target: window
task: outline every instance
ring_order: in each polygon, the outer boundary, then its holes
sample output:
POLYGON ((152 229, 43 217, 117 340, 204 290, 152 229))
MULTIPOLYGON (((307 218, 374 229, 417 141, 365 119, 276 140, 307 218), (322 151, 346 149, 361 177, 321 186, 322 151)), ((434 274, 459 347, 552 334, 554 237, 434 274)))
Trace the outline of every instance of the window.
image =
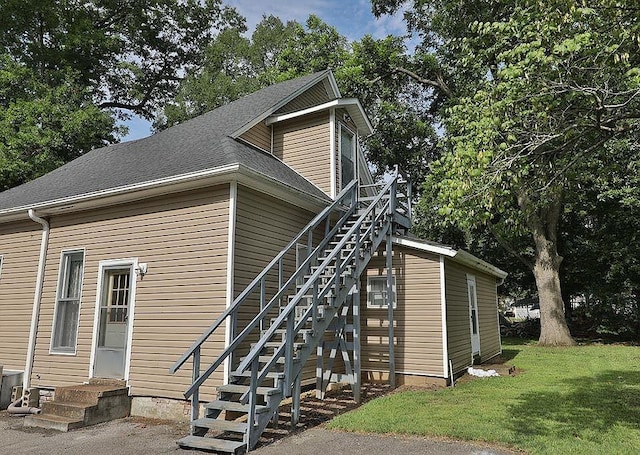
MULTIPOLYGON (((387 300, 387 276, 385 275, 368 277, 367 284, 367 308, 388 309, 387 300)), ((392 286, 392 293, 393 308, 396 308, 397 303, 396 300, 396 286, 395 277, 393 277, 392 286)))
POLYGON ((4 259, 3 255, 0 255, 0 278, 2 274, 2 270, 4 259))
POLYGON ((83 273, 84 255, 83 251, 63 252, 61 261, 57 297, 51 351, 58 353, 75 353, 78 326, 80 301, 83 273))
POLYGON ((341 125, 340 130, 340 142, 341 164, 341 188, 345 188, 351 181, 355 179, 355 135, 346 128, 341 125))

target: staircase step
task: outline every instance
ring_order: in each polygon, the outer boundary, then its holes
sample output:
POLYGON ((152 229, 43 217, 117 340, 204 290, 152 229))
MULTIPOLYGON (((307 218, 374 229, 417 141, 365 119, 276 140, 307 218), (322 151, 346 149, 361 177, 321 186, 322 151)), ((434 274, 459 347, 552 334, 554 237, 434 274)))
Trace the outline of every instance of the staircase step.
POLYGON ((58 431, 67 432, 84 426, 84 420, 75 418, 46 414, 40 414, 38 415, 30 415, 25 417, 23 425, 26 427, 32 427, 57 430, 58 431))
POLYGON ((194 436, 187 436, 177 441, 178 445, 183 448, 190 448, 235 454, 247 445, 241 441, 231 441, 222 439, 194 436))
MULTIPOLYGON (((273 379, 283 379, 284 377, 285 376, 283 372, 271 372, 267 373, 266 378, 273 379)), ((231 375, 233 377, 242 377, 246 378, 251 376, 251 371, 246 371, 242 373, 232 372, 231 375)))
MULTIPOLYGON (((227 384, 222 386, 217 387, 218 392, 230 393, 243 394, 249 390, 249 386, 245 385, 237 384, 227 384)), ((280 389, 276 388, 268 387, 258 387, 256 391, 258 395, 262 395, 267 396, 275 395, 280 393, 280 389)))
POLYGON ((206 428, 216 431, 224 432, 245 433, 249 425, 245 422, 240 422, 224 420, 220 419, 204 418, 200 418, 191 422, 192 426, 206 428))
MULTIPOLYGON (((282 342, 276 341, 272 341, 265 343, 264 347, 269 348, 277 348, 281 346, 282 342)), ((294 351, 298 350, 306 346, 306 343, 294 343, 294 351)), ((254 344, 252 344, 253 348, 254 344)))
MULTIPOLYGON (((220 400, 215 400, 203 405, 208 409, 223 410, 228 411, 241 412, 248 413, 250 407, 248 404, 244 405, 236 402, 220 400)), ((268 406, 260 405, 255 405, 256 413, 262 413, 270 411, 270 409, 268 406)))
POLYGON ((88 410, 92 409, 97 409, 97 405, 92 403, 80 402, 57 402, 55 401, 45 402, 42 407, 43 415, 52 415, 74 419, 79 420, 84 420, 88 410))

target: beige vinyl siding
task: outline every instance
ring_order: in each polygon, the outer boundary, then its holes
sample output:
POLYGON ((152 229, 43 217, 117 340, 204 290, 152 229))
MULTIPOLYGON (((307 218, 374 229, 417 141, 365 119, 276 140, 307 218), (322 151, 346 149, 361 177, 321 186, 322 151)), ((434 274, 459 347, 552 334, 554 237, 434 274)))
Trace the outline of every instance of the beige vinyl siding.
POLYGON ((472 364, 471 353, 471 341, 469 307, 466 274, 465 268, 449 260, 445 259, 445 277, 446 299, 448 346, 449 358, 453 365, 454 374, 460 371, 472 364))
MULTIPOLYGON (((225 308, 229 198, 229 185, 217 187, 163 196, 109 208, 53 217, 50 238, 35 359, 32 379, 35 386, 60 386, 80 383, 88 379, 94 323, 99 261, 133 258, 148 265, 148 273, 142 278, 137 278, 132 349, 129 382, 132 394, 184 399, 183 393, 191 382, 191 365, 190 361, 175 375, 169 375, 168 369, 190 345, 216 318, 225 308), (49 352, 61 250, 85 248, 85 259, 76 355, 56 355, 49 352)), ((224 329, 214 335, 203 351, 202 365, 208 364, 224 347, 224 329)), ((223 372, 216 372, 202 392, 205 398, 213 396, 213 387, 221 382, 223 372)))
POLYGON ((267 126, 262 122, 260 122, 241 135, 240 139, 254 146, 270 153, 271 151, 271 128, 267 126))
POLYGON ((475 275, 476 280, 478 307, 478 315, 480 339, 481 361, 483 362, 501 353, 498 312, 497 303, 497 287, 495 277, 477 272, 469 271, 475 275))
MULTIPOLYGON (((236 231, 234 255, 234 298, 238 296, 245 288, 263 269, 300 231, 315 215, 307 211, 246 187, 239 185, 238 190, 236 218, 236 231)), ((238 332, 243 329, 246 325, 259 312, 259 288, 258 288, 243 305, 238 322, 238 332)), ((277 292, 277 268, 268 277, 266 288, 267 301, 277 292)), ((284 275, 286 280, 295 270, 295 254, 292 252, 285 257, 284 266, 284 275)), ((247 354, 249 343, 257 341, 259 331, 255 330, 239 351, 239 357, 247 354)), ((277 304, 271 316, 277 316, 277 304)), ((315 236, 316 241, 321 236, 315 236)))
POLYGON ((36 281, 42 232, 41 225, 31 221, 0 224, 0 254, 3 258, 0 273, 0 364, 6 370, 24 370, 25 366, 36 281))
POLYGON ((467 274, 475 276, 477 289, 478 315, 480 334, 480 350, 481 360, 485 360, 498 354, 500 350, 495 278, 472 269, 455 263, 449 260, 445 260, 445 271, 446 293, 448 340, 449 357, 453 364, 454 374, 460 371, 472 364, 471 351, 471 339, 469 306, 467 282, 467 274))
MULTIPOLYGON (((414 373, 431 376, 443 377, 442 315, 441 310, 439 257, 429 253, 394 245, 393 270, 396 282, 397 305, 394 311, 395 368, 397 373, 414 373)), ((372 259, 363 275, 361 285, 362 340, 361 344, 362 360, 362 370, 388 372, 388 310, 367 308, 367 276, 386 276, 386 255, 383 247, 372 259)))
POLYGON ((328 194, 331 190, 330 138, 329 117, 328 112, 322 112, 293 119, 274 125, 274 155, 328 194))
POLYGON ((302 110, 331 101, 333 98, 329 96, 323 82, 321 81, 288 103, 277 111, 276 114, 286 114, 302 110))

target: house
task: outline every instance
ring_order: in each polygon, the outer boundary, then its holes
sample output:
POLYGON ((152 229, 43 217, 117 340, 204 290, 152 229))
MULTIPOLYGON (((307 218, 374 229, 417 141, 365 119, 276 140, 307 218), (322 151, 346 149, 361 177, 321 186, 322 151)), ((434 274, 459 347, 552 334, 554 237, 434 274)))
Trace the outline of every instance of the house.
MULTIPOLYGON (((411 189, 396 171, 382 186, 374 183, 358 141, 373 130, 358 100, 342 98, 330 70, 270 86, 222 107, 144 139, 97 149, 31 182, 0 194, 0 362, 6 370, 22 370, 24 393, 54 394, 55 400, 89 391, 69 388, 85 383, 94 388, 116 380, 131 399, 131 414, 177 418, 190 409, 193 432, 180 445, 232 452, 243 446, 252 448, 284 397, 293 397, 292 419, 298 418, 300 387, 314 382, 321 396, 330 382, 350 382, 357 399, 361 379, 402 383, 447 382, 474 362, 487 360, 501 353, 496 288, 506 273, 465 252, 410 237, 411 189), (239 442, 200 437, 209 429, 238 432, 239 442), (215 418, 244 412, 250 425, 215 418)), ((73 422, 57 419, 65 430, 73 422)), ((91 420, 84 409, 77 419, 91 420)))

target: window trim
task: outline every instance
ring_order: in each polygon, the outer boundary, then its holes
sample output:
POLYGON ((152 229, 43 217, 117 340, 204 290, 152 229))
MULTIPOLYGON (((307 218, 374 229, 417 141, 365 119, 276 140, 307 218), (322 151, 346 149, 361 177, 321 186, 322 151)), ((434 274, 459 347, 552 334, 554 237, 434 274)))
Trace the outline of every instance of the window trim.
POLYGON ((4 255, 2 254, 0 254, 0 280, 2 276, 2 271, 4 264, 4 255))
POLYGON ((354 180, 358 180, 358 161, 357 152, 358 148, 357 137, 357 133, 342 122, 340 120, 338 123, 338 135, 337 154, 339 159, 338 164, 339 174, 337 180, 339 183, 339 191, 342 191, 344 188, 343 184, 342 165, 342 133, 343 129, 352 135, 352 156, 354 168, 354 174, 353 178, 349 183, 354 180))
POLYGON ((62 249, 60 257, 57 283, 56 285, 55 304, 50 341, 49 355, 60 355, 73 356, 77 355, 78 336, 80 325, 80 314, 82 302, 82 294, 85 274, 86 258, 86 248, 80 248, 62 249), (76 325, 76 335, 73 350, 67 349, 61 349, 54 346, 54 341, 56 334, 56 329, 60 299, 60 295, 62 288, 61 284, 65 265, 64 257, 71 254, 82 253, 82 270, 80 282, 80 291, 78 299, 78 311, 76 325))
MULTIPOLYGON (((367 309, 388 310, 388 305, 385 298, 385 303, 381 306, 374 305, 372 302, 372 281, 384 281, 386 286, 387 277, 385 273, 384 275, 376 275, 367 277, 367 309)), ((393 309, 397 309, 397 301, 396 278, 393 274, 392 279, 393 308, 393 309)))

